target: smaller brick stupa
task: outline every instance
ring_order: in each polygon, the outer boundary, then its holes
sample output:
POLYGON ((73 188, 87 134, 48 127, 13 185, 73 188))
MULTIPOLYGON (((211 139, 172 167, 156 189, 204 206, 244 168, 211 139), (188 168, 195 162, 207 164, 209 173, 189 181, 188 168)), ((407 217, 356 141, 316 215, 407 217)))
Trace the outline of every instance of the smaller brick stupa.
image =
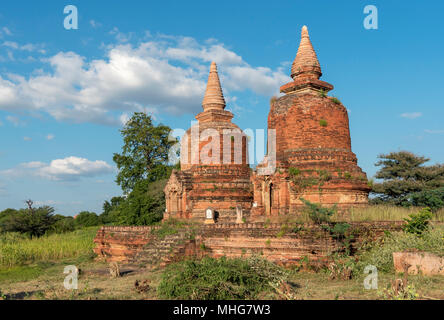
POLYGON ((206 90, 202 104, 203 111, 196 116, 198 122, 191 127, 181 139, 181 170, 174 170, 165 188, 166 200, 166 211, 164 217, 167 219, 171 217, 180 218, 195 218, 201 220, 207 219, 207 210, 211 209, 218 221, 236 221, 237 213, 240 209, 247 217, 252 205, 252 194, 250 180, 250 168, 247 161, 248 140, 246 136, 237 125, 231 122, 233 114, 225 109, 226 105, 219 79, 216 63, 212 62, 206 90))
MULTIPOLYGON (((319 79, 322 75, 320 64, 309 37, 308 29, 305 25, 302 29, 300 45, 291 69, 292 82, 281 86, 280 91, 286 95, 271 100, 271 107, 268 119, 268 128, 276 131, 275 164, 276 170, 274 174, 266 175, 254 174, 252 180, 254 187, 254 202, 253 215, 272 215, 296 213, 302 205, 301 198, 326 205, 337 204, 340 209, 367 204, 369 190, 366 175, 358 166, 356 155, 352 152, 347 110, 337 98, 326 96, 333 89, 332 85, 319 79)), ((269 163, 262 163, 258 168, 267 167, 269 163)))

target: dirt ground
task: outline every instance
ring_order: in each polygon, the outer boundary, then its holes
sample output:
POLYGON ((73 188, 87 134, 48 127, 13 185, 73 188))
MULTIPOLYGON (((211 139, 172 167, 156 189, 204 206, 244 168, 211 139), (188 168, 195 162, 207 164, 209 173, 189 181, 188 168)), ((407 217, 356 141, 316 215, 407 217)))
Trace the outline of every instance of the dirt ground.
MULTIPOLYGON (((138 266, 124 265, 120 266, 121 277, 113 278, 110 274, 108 264, 94 261, 68 261, 42 264, 0 271, 0 289, 1 299, 11 299, 15 300, 28 299, 36 300, 49 299, 67 299, 98 300, 115 299, 123 300, 130 299, 146 299, 150 300, 157 299, 156 288, 161 279, 162 269, 147 270, 138 266), (79 277, 77 290, 68 290, 64 288, 64 280, 67 275, 63 273, 64 267, 71 264, 77 266, 81 271, 79 277), (141 281, 146 280, 150 287, 144 292, 137 292, 135 285, 136 280, 141 281)), ((294 291, 296 299, 323 299, 333 300, 383 299, 382 290, 390 285, 392 281, 403 276, 393 274, 379 274, 378 283, 378 289, 365 289, 363 283, 364 278, 348 280, 330 280, 328 274, 324 272, 317 273, 305 271, 292 274, 290 283, 294 291)), ((418 294, 419 299, 444 299, 444 276, 429 277, 418 275, 408 277, 409 284, 413 284, 418 294)), ((264 299, 279 298, 276 294, 265 293, 259 298, 264 299)))

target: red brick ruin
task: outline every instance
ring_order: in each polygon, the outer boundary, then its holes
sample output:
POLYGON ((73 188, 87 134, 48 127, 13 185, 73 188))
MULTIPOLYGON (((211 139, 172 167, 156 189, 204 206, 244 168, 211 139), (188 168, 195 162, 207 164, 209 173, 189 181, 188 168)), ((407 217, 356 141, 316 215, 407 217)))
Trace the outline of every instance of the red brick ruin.
POLYGON ((322 75, 321 68, 308 34, 308 28, 303 26, 300 45, 291 70, 293 81, 282 86, 280 90, 283 96, 272 98, 268 120, 268 130, 275 132, 275 144, 270 147, 264 161, 253 170, 248 165, 248 137, 231 121, 233 114, 225 109, 225 103, 215 63, 211 64, 207 87, 202 105, 204 111, 196 116, 198 122, 188 130, 182 140, 181 149, 181 170, 175 170, 165 188, 166 200, 165 218, 191 218, 209 222, 208 209, 217 222, 249 222, 262 221, 266 217, 300 213, 302 205, 301 198, 328 206, 336 204, 340 209, 367 205, 369 189, 366 175, 357 164, 357 156, 352 152, 347 110, 337 98, 326 96, 333 89, 332 85, 319 79, 322 75), (267 172, 270 167, 276 170, 267 172))

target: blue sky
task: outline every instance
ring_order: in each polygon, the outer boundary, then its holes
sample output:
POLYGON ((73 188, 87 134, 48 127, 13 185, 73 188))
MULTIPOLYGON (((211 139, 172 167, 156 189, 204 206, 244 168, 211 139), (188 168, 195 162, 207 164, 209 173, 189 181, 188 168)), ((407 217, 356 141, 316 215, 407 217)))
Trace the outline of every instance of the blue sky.
POLYGON ((340 98, 349 111, 353 152, 357 154, 360 165, 370 178, 378 170, 374 166, 378 154, 401 150, 408 150, 431 158, 431 163, 444 162, 444 104, 441 94, 444 90, 444 64, 442 60, 444 49, 442 15, 444 3, 440 1, 405 2, 392 0, 378 1, 246 1, 69 1, 17 1, 1 2, 0 12, 0 209, 24 207, 23 201, 30 198, 39 204, 53 205, 59 214, 72 215, 84 210, 100 212, 103 201, 122 192, 114 182, 116 171, 111 157, 123 146, 119 131, 125 119, 135 111, 148 111, 156 120, 175 128, 187 129, 197 113, 201 111, 201 102, 211 60, 217 61, 228 108, 236 114, 233 121, 242 128, 265 129, 270 97, 278 93, 279 86, 288 83, 291 63, 297 52, 301 27, 306 24, 323 70, 323 80, 336 86, 331 94, 340 98), (65 5, 76 5, 79 15, 79 30, 66 30, 63 26, 65 5), (368 30, 363 27, 365 5, 375 5, 378 9, 378 30, 368 30))

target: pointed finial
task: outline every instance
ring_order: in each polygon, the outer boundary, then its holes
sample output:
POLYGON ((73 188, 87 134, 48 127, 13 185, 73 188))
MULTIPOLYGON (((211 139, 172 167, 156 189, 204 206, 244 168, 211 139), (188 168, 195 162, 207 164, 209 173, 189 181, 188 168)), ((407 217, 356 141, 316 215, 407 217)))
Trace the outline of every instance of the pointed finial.
POLYGON ((302 77, 313 78, 319 79, 322 74, 320 65, 310 39, 308 30, 307 26, 303 25, 301 33, 301 40, 297 55, 293 63, 291 71, 291 76, 294 80, 297 77, 302 77))
POLYGON ((217 70, 217 66, 215 62, 212 62, 211 65, 206 90, 202 104, 204 111, 211 109, 216 109, 223 110, 225 107, 225 102, 217 70))

